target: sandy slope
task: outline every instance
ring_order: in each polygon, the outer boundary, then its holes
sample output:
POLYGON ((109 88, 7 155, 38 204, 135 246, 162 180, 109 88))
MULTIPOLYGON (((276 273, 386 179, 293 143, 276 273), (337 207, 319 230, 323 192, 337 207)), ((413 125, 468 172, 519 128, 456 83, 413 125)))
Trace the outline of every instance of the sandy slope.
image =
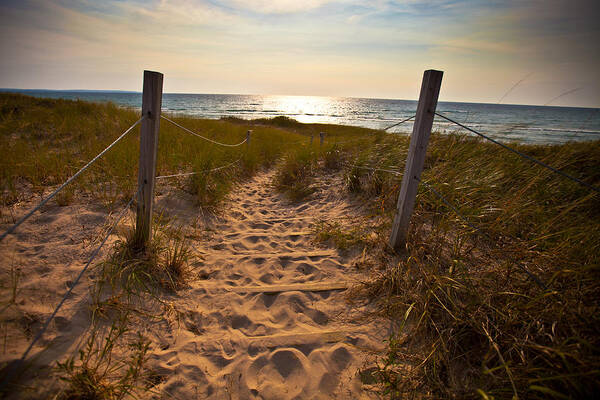
MULTIPOLYGON (((375 395, 364 390, 356 371, 379 350, 388 334, 388 323, 381 321, 364 322, 368 310, 351 308, 345 300, 345 292, 339 288, 361 278, 352 270, 352 256, 313 243, 310 228, 315 219, 346 220, 360 215, 359 206, 348 203, 341 191, 341 177, 321 177, 318 190, 307 202, 292 205, 271 187, 272 172, 262 172, 232 192, 219 218, 203 218, 190 200, 159 189, 157 211, 163 209, 192 231, 203 232, 204 239, 192 242, 197 260, 190 286, 167 299, 176 312, 163 316, 161 321, 144 324, 143 333, 152 340, 148 366, 156 378, 155 386, 145 394, 149 398, 202 399, 282 399, 370 398, 375 395), (335 285, 338 289, 324 291, 322 285, 335 285)), ((74 205, 66 207, 50 207, 22 228, 0 250, 3 301, 11 294, 10 268, 21 268, 17 303, 3 309, 1 317, 4 338, 0 361, 17 358, 63 294, 94 246, 93 239, 101 236, 106 213, 89 206, 74 205)), ((88 289, 92 276, 86 276, 33 353, 37 365, 48 365, 75 353, 90 324, 88 289)), ((30 393, 35 397, 51 386, 34 381, 30 393)))
POLYGON ((356 372, 364 363, 370 351, 380 348, 388 332, 384 322, 360 323, 354 318, 365 311, 350 308, 341 290, 309 291, 294 290, 316 283, 351 284, 356 277, 350 267, 350 257, 339 254, 336 250, 316 246, 311 240, 310 225, 316 219, 341 219, 356 215, 358 209, 346 202, 338 190, 341 186, 340 178, 325 178, 320 184, 321 189, 306 203, 291 205, 271 187, 272 173, 262 173, 230 195, 224 218, 213 226, 212 237, 208 242, 197 244, 196 249, 203 262, 197 272, 199 279, 175 301, 177 309, 185 315, 181 328, 167 333, 170 340, 163 350, 152 349, 151 367, 166 379, 158 388, 166 395, 178 398, 251 399, 369 398, 362 388, 356 372), (249 288, 272 287, 264 290, 286 290, 278 293, 243 293, 249 288), (280 285, 297 285, 292 287, 272 288, 280 285))
MULTIPOLYGON (((16 233, 8 236, 0 246, 0 362, 12 361, 19 358, 57 305, 85 264, 90 255, 106 232, 114 216, 107 215, 104 207, 84 203, 87 199, 82 198, 80 203, 63 207, 52 205, 45 207, 17 229, 16 233), (13 287, 17 290, 15 299, 12 303, 13 287)), ((82 279, 49 327, 46 333, 32 350, 28 361, 39 367, 55 367, 55 362, 74 354, 90 325, 89 300, 89 290, 94 274, 91 270, 82 279)), ((7 229, 15 220, 37 204, 40 198, 33 198, 14 207, 12 216, 4 208, 1 229, 7 229)), ((53 386, 51 382, 46 382, 42 387, 22 388, 15 398, 41 398, 41 393, 53 386)), ((110 243, 117 238, 113 234, 99 258, 110 248, 110 243)), ((40 372, 34 369, 33 374, 40 372)))

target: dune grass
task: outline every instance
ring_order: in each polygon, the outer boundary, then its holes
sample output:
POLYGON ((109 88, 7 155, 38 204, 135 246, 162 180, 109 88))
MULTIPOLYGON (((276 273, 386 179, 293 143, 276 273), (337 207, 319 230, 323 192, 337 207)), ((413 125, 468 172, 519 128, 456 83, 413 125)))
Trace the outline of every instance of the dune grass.
MULTIPOLYGON (((51 188, 61 184, 109 144, 139 118, 139 112, 122 108, 110 103, 97 104, 80 101, 36 98, 18 94, 0 94, 0 203, 6 206, 35 195, 42 197, 51 188)), ((238 143, 246 137, 247 130, 253 130, 251 144, 233 148, 221 147, 192 136, 162 119, 161 124, 157 160, 157 176, 191 172, 199 173, 186 179, 161 180, 158 184, 174 184, 197 196, 199 205, 210 207, 217 205, 231 188, 234 182, 239 182, 255 173, 258 169, 271 166, 283 155, 306 151, 312 134, 316 136, 311 150, 318 151, 318 132, 326 132, 327 143, 358 138, 376 131, 361 128, 319 124, 305 125, 283 117, 266 120, 249 121, 230 118, 219 120, 208 120, 186 117, 169 116, 180 124, 211 139, 230 144, 238 143), (205 172, 238 161, 235 165, 215 172, 205 172)), ((83 197, 90 197, 110 206, 128 200, 137 187, 137 167, 139 155, 139 127, 137 127, 79 178, 57 196, 56 201, 58 205, 67 205, 83 197)))
MULTIPOLYGON (((389 340, 388 354, 380 362, 373 377, 391 398, 589 398, 600 390, 600 368, 598 318, 600 279, 600 197, 589 190, 480 140, 458 135, 432 135, 422 179, 444 195, 479 231, 474 231, 432 192, 421 184, 406 247, 397 254, 386 247, 401 176, 359 168, 367 166, 402 171, 409 139, 389 136, 385 141, 366 150, 355 149, 345 156, 354 161, 344 169, 348 192, 370 203, 374 213, 381 216, 377 231, 380 235, 380 249, 369 248, 370 258, 362 263, 377 269, 370 281, 355 290, 355 299, 370 299, 378 304, 382 314, 398 322, 397 332, 389 340), (548 290, 539 287, 520 269, 519 265, 537 276, 548 286, 548 290)), ((600 141, 556 146, 514 145, 520 150, 595 185, 600 185, 600 141)), ((334 232, 337 238, 344 238, 343 232, 334 232)))
MULTIPOLYGON (((409 138, 360 128, 318 124, 302 124, 286 118, 248 121, 233 118, 206 120, 182 117, 177 122, 197 132, 223 142, 236 143, 244 139, 246 130, 253 129, 251 145, 235 150, 218 148, 161 121, 157 175, 194 171, 200 174, 168 182, 196 195, 199 206, 216 207, 228 192, 262 167, 277 167, 275 185, 296 202, 310 197, 318 173, 343 173, 348 194, 369 203, 379 224, 359 232, 331 222, 315 226, 316 239, 348 249, 364 250, 357 264, 370 274, 366 283, 353 290, 353 300, 367 300, 378 306, 379 313, 396 322, 396 333, 389 338, 387 354, 368 373, 365 381, 376 382, 390 398, 590 398, 600 390, 599 310, 600 292, 600 200, 597 194, 488 143, 462 135, 432 135, 422 177, 461 211, 481 231, 474 231, 431 191, 421 184, 406 247, 397 253, 386 247, 402 176, 366 169, 372 167, 403 172, 409 138), (547 290, 536 285, 520 268, 525 268, 547 284, 547 290), (233 167, 209 173, 201 172, 234 162, 233 167), (318 132, 326 132, 325 146, 318 146, 318 132)), ((47 188, 61 183, 138 118, 138 113, 111 105, 35 98, 4 93, 0 97, 0 163, 2 204, 6 206, 28 197, 41 195, 47 188)), ((59 199, 58 205, 78 202, 83 194, 110 205, 129 199, 136 186, 138 136, 132 133, 59 199)), ((600 141, 552 146, 515 145, 518 149, 597 186, 600 185, 600 141)), ((186 253, 180 242, 160 247, 169 250, 160 256, 177 272, 186 253)), ((129 245, 114 253, 130 260, 129 245)))

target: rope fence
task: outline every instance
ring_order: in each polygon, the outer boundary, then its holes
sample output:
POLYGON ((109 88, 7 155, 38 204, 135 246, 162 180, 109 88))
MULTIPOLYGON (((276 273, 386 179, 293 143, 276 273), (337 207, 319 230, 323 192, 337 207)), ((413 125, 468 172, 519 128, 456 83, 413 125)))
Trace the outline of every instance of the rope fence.
POLYGON ((516 154, 553 172, 573 181, 594 191, 600 193, 600 188, 596 187, 585 182, 564 172, 553 167, 539 160, 500 142, 452 119, 437 112, 435 112, 435 116, 436 115, 469 131, 479 136, 516 154))
POLYGON ((161 114, 161 118, 190 134, 200 138, 214 144, 225 147, 237 147, 242 145, 248 141, 248 138, 247 138, 240 142, 236 144, 230 144, 222 143, 201 135, 187 128, 168 118, 162 115, 161 114))
POLYGON ((415 118, 415 115, 412 116, 403 120, 399 122, 389 126, 385 128, 382 129, 385 131, 386 131, 394 127, 398 126, 415 118))
POLYGON ((91 160, 83 167, 43 200, 35 207, 22 217, 13 225, 0 236, 0 242, 5 239, 8 235, 12 233, 24 222, 53 198, 68 185, 99 159, 121 140, 135 127, 145 118, 143 116, 131 126, 114 141, 91 160))
POLYGON ((201 171, 183 173, 168 175, 157 176, 156 179, 165 179, 169 178, 182 177, 195 175, 201 173, 209 172, 213 172, 228 168, 236 164, 242 160, 242 156, 236 160, 226 165, 210 169, 206 169, 201 171))

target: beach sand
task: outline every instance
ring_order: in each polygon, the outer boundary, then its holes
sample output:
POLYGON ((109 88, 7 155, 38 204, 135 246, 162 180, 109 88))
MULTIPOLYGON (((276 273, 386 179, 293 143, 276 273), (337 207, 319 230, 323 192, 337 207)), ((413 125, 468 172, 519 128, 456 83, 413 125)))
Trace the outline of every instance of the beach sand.
MULTIPOLYGON (((162 299, 176 312, 164 314, 158 321, 147 321, 139 326, 141 333, 151 341, 147 367, 157 379, 141 397, 187 399, 357 399, 378 397, 359 378, 359 368, 371 364, 384 348, 384 340, 390 335, 389 322, 372 317, 368 306, 349 305, 344 289, 365 278, 351 265, 359 254, 314 244, 311 226, 316 220, 351 222, 365 217, 360 204, 350 202, 343 192, 342 176, 319 176, 316 191, 305 203, 290 203, 271 186, 273 171, 265 171, 238 185, 230 194, 218 216, 208 216, 200 212, 193 199, 158 185, 155 209, 189 230, 194 256, 192 278, 187 287, 162 299)), ((5 242, 0 257, 3 278, 2 297, 5 301, 11 297, 11 269, 20 271, 16 303, 5 308, 2 314, 4 345, 1 356, 2 362, 18 358, 81 268, 107 225, 103 223, 106 213, 92 206, 73 205, 64 207, 49 206, 5 242)), ((51 365, 76 353, 91 323, 89 290, 96 272, 92 270, 75 290, 32 355, 37 368, 51 365)), ((26 383, 33 397, 49 388, 34 379, 26 383)), ((25 212, 33 203, 20 205, 15 214, 25 212)))

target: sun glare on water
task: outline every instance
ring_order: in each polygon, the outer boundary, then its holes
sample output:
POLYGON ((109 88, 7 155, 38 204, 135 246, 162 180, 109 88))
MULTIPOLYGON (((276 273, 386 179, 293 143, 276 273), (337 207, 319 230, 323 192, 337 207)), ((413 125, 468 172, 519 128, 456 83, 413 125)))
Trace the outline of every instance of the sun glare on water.
POLYGON ((265 109, 277 112, 281 115, 287 115, 301 122, 314 122, 315 117, 330 116, 335 113, 335 109, 339 107, 339 103, 335 98, 327 97, 305 96, 269 96, 264 99, 265 109))

